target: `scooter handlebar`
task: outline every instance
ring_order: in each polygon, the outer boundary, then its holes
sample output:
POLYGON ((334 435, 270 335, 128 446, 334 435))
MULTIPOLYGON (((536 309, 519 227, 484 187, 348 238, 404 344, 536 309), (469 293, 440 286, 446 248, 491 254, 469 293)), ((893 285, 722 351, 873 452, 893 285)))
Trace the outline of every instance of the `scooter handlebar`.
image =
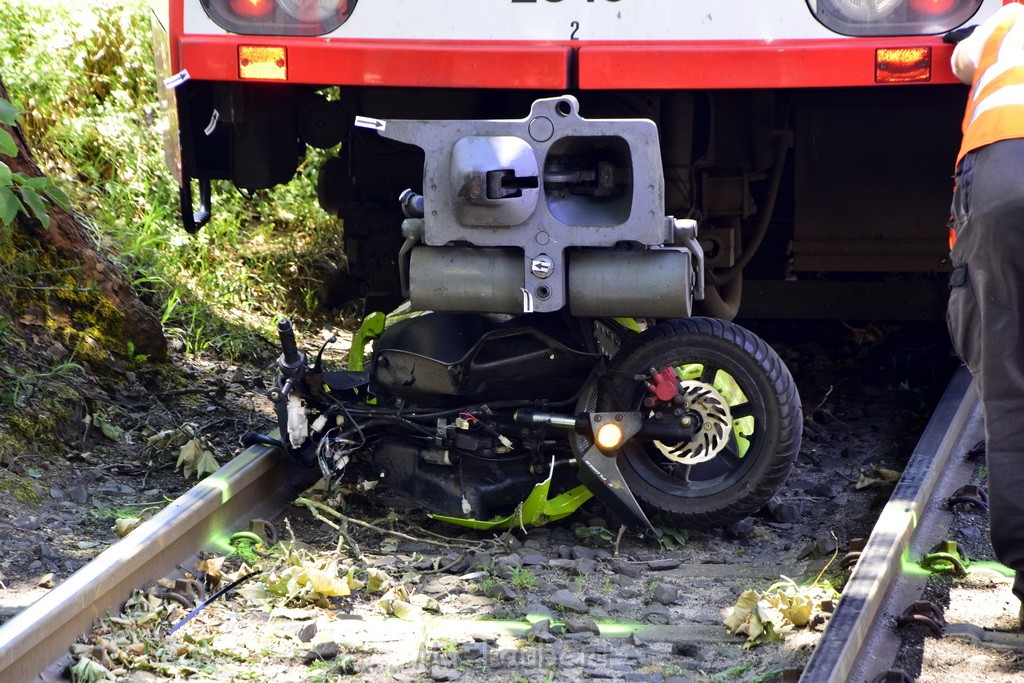
POLYGON ((279 364, 282 371, 286 373, 296 370, 305 364, 305 354, 298 349, 296 342, 294 333, 291 322, 287 319, 284 319, 279 322, 277 327, 282 349, 282 354, 279 360, 279 364))

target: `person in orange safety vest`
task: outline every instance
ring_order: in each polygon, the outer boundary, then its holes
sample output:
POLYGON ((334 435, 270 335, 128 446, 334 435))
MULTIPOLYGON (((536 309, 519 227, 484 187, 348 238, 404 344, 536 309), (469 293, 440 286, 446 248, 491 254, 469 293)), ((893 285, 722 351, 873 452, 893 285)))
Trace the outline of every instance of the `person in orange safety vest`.
MULTIPOLYGON (((951 60, 954 72, 970 89, 963 124, 963 142, 957 158, 952 210, 955 239, 951 251, 952 266, 947 321, 953 345, 975 380, 984 416, 991 541, 998 560, 1017 572, 1012 592, 1024 602, 1024 4, 1007 4, 972 31, 958 29, 951 41, 957 43, 951 60)), ((1024 622, 1024 606, 1019 615, 1024 622)))

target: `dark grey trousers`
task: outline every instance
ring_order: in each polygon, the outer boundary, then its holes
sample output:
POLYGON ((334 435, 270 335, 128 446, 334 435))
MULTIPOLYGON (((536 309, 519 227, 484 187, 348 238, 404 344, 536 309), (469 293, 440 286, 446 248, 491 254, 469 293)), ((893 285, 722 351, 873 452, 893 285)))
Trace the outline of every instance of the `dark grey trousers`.
POLYGON ((998 561, 1017 571, 1014 594, 1024 602, 1024 138, 997 142, 968 154, 959 165, 953 201, 956 241, 951 256, 954 270, 951 278, 947 320, 954 348, 972 373, 981 398, 985 427, 991 539, 998 561))

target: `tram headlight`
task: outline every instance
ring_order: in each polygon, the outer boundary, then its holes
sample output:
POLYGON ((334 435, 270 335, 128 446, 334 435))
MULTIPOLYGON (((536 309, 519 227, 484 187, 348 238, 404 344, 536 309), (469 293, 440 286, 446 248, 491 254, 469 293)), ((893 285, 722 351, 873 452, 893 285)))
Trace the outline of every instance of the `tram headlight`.
POLYGON ((905 0, 830 0, 827 4, 838 14, 849 21, 862 22, 870 22, 882 20, 888 17, 898 8, 905 5, 905 0))
POLYGON ((808 7, 813 15, 822 25, 838 34, 852 36, 917 36, 941 34, 965 23, 976 13, 983 0, 807 0, 808 7))

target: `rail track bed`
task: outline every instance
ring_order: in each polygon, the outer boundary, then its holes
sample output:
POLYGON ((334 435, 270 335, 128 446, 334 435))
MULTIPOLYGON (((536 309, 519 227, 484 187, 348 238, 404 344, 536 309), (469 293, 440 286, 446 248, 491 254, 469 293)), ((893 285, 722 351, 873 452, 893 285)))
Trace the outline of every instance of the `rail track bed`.
POLYGON ((376 491, 343 490, 344 500, 308 493, 297 506, 283 481, 295 471, 268 448, 252 448, 0 627, 0 678, 13 681, 66 676, 69 646, 126 681, 155 681, 171 675, 209 680, 660 681, 872 681, 881 674, 947 681, 950 662, 971 660, 967 681, 1015 676, 1017 636, 1011 632, 1009 581, 986 564, 984 512, 945 502, 961 485, 978 482, 980 462, 965 455, 980 438, 980 418, 968 378, 955 372, 935 328, 805 328, 758 330, 776 346, 794 370, 806 412, 805 437, 799 461, 787 485, 760 514, 722 531, 663 533, 660 542, 624 534, 596 503, 561 524, 500 534, 466 532, 436 524, 376 491), (746 648, 747 634, 731 634, 722 623, 746 590, 764 591, 787 577, 798 585, 846 585, 839 606, 811 626, 783 627, 777 640, 746 648), (923 571, 918 561, 949 536, 974 559, 966 579, 923 571), (215 562, 232 550, 226 541, 257 519, 270 519, 251 528, 286 542, 286 552, 273 554, 242 533, 252 555, 215 562), (183 581, 178 565, 203 578, 194 567, 202 548, 207 584, 249 576, 183 623, 178 623, 216 587, 183 581), (947 613, 946 638, 924 618, 901 618, 906 607, 925 598, 947 613), (986 604, 986 612, 972 630, 973 604, 986 604), (904 473, 898 484, 888 480, 895 470, 904 473))

